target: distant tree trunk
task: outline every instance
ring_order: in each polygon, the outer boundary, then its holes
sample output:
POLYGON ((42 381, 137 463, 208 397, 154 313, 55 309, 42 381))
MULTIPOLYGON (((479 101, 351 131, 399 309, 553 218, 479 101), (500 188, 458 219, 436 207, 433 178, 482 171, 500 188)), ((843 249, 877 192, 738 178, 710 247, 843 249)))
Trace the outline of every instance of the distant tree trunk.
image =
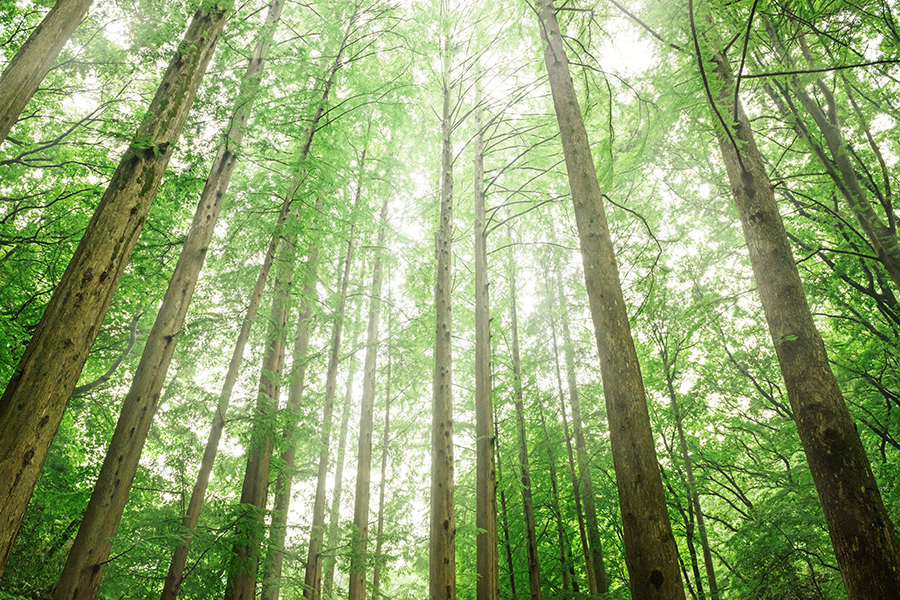
POLYGON ((526 534, 530 594, 532 600, 542 600, 540 568, 531 484, 531 478, 525 426, 525 420, 522 391, 517 318, 515 264, 511 246, 510 245, 509 265, 511 342, 515 405, 519 452, 519 461, 526 534))
MULTIPOLYGON (((327 371, 318 468, 317 484, 313 512, 310 541, 305 571, 304 597, 308 600, 318 599, 322 589, 322 544, 324 537, 325 511, 325 500, 330 450, 331 431, 333 424, 333 408, 337 382, 337 375, 340 352, 342 329, 349 283, 355 248, 356 220, 360 210, 366 163, 367 147, 363 149, 359 164, 359 171, 351 218, 351 223, 342 277, 339 286, 340 294, 335 312, 335 322, 333 327, 327 371)), ((370 119, 367 139, 371 130, 370 119)))
MULTIPOLYGON (((551 326, 551 332, 560 411, 560 416, 564 429, 564 435, 566 444, 570 477, 573 493, 583 555, 586 565, 586 573, 588 581, 588 590, 595 595, 597 585, 592 562, 585 525, 573 450, 566 412, 561 371, 559 347, 556 330, 555 309, 555 295, 551 290, 549 269, 545 267, 545 293, 550 306, 551 326)), ((567 376, 571 385, 574 380, 574 372, 570 376, 567 371, 567 376)), ((566 309, 563 305, 559 310, 561 315, 566 315, 566 309)), ((558 286, 562 287, 561 277, 558 286)))
MULTIPOLYGON (((334 486, 329 514, 329 529, 326 538, 328 545, 332 548, 336 547, 339 539, 340 509, 341 500, 343 495, 343 473, 346 456, 346 449, 350 415, 354 393, 354 385, 357 368, 357 350, 362 319, 361 310, 361 303, 354 312, 356 315, 353 330, 353 338, 351 344, 345 395, 341 415, 334 480, 334 486)), ((323 591, 327 594, 332 592, 337 561, 335 555, 329 554, 324 562, 325 568, 323 591)))
MULTIPOLYGON (((384 429, 382 433, 382 446, 381 469, 379 488, 379 505, 377 523, 376 546, 375 555, 376 559, 373 571, 373 589, 372 598, 376 600, 380 598, 380 588, 384 525, 385 494, 388 451, 390 431, 391 377, 391 359, 392 319, 389 311, 387 339, 388 344, 387 359, 387 370, 385 378, 385 410, 384 429)), ((390 286, 387 292, 390 299, 390 286)))
POLYGON ((490 327, 485 217, 483 139, 481 128, 481 92, 478 88, 476 95, 474 154, 474 214, 475 294, 475 396, 476 472, 476 526, 479 531, 476 535, 476 592, 478 600, 499 600, 499 569, 497 529, 496 477, 494 455, 494 435, 492 389, 490 327))
POLYGON ((497 451, 496 455, 497 459, 497 478, 500 489, 501 517, 504 536, 503 541, 503 545, 505 546, 510 585, 510 596, 512 600, 516 600, 517 596, 516 590, 514 561, 509 529, 507 506, 505 492, 502 486, 503 482, 501 465, 502 461, 500 457, 499 437, 496 433, 496 419, 495 421, 495 438, 498 440, 496 444, 497 451))
POLYGON ((386 235, 388 201, 389 197, 386 193, 381 209, 380 220, 381 225, 373 270, 368 319, 368 325, 358 444, 358 456, 354 514, 354 546, 351 557, 348 600, 364 600, 366 589, 366 575, 372 453, 372 440, 374 428, 374 412, 376 385, 376 361, 379 344, 379 329, 381 306, 382 272, 382 254, 384 250, 386 235))
MULTIPOLYGON (((251 328, 256 316, 283 226, 289 210, 289 203, 284 202, 243 321, 219 400, 197 478, 186 513, 183 518, 184 541, 175 548, 160 600, 175 600, 182 582, 192 535, 198 521, 218 447, 225 424, 225 418, 251 328)), ((270 5, 262 31, 242 80, 241 89, 236 99, 230 122, 218 151, 200 199, 200 206, 209 205, 218 211, 225 195, 238 157, 237 151, 241 144, 252 107, 258 92, 262 73, 277 23, 284 4, 283 0, 274 0, 270 5)), ((199 228, 207 230, 207 245, 218 218, 204 223, 205 216, 197 212, 191 232, 199 228)))
POLYGON ((0 572, 4 567, 48 450, 112 298, 130 257, 227 17, 227 11, 209 3, 206 9, 197 12, 151 103, 147 113, 150 117, 142 123, 112 178, 59 284, 46 308, 29 344, 0 402, 0 572))
MULTIPOLYGON (((569 576, 570 567, 568 558, 570 554, 567 536, 559 499, 558 483, 555 458, 553 447, 547 428, 542 406, 539 404, 541 424, 545 436, 551 486, 551 508, 556 518, 562 583, 562 591, 568 592, 571 586, 569 576)), ((574 591, 578 593, 577 582, 574 591)))
MULTIPOLYGON (((852 418, 829 365, 826 350, 813 321, 774 195, 774 189, 768 177, 749 122, 739 102, 735 103, 735 88, 729 59, 716 49, 701 53, 699 37, 695 30, 694 38, 697 55, 706 82, 706 61, 711 59, 710 84, 720 91, 714 96, 708 91, 711 108, 716 116, 715 130, 741 222, 762 304, 802 444, 819 496, 847 593, 850 600, 900 597, 900 548, 852 418)), ((691 21, 693 30, 693 2, 689 2, 691 21)))
POLYGON ((430 600, 456 600, 456 588, 454 481, 453 419, 452 400, 451 310, 452 204, 452 152, 451 139, 450 72, 449 55, 451 44, 448 34, 444 42, 443 77, 441 185, 439 230, 436 235, 436 273, 435 290, 436 334, 434 355, 432 445, 429 578, 430 600))
POLYGON ((81 22, 93 0, 57 0, 54 6, 17 52, 0 76, 0 145, 6 139, 11 129, 49 71, 59 54, 81 22))
POLYGON ((678 554, 669 519, 656 454, 644 389, 620 283, 615 255, 603 208, 603 201, 580 109, 568 68, 568 63, 552 0, 537 0, 542 35, 546 43, 545 60, 562 142, 582 253, 587 290, 598 347, 623 526, 631 593, 634 598, 683 599, 684 593, 678 562, 678 554))

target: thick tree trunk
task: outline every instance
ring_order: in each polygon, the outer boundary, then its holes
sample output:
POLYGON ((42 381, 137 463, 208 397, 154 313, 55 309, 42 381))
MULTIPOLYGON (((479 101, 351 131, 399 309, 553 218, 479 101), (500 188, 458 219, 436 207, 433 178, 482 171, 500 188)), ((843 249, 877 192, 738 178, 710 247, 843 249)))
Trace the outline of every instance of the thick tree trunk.
POLYGON ((526 435, 519 349, 516 293, 515 263, 510 246, 509 267, 511 341, 516 419, 518 438, 520 472, 522 489, 523 509, 525 520, 530 596, 531 600, 542 600, 540 567, 531 484, 531 477, 526 435))
POLYGON ((322 555, 325 527, 325 501, 330 450, 331 431, 333 427, 333 412, 336 393, 338 365, 340 357, 341 340, 346 301, 355 248, 356 218, 362 196, 362 185, 367 151, 363 150, 355 198, 351 216, 351 225, 341 278, 338 286, 340 290, 331 339, 326 378, 325 394, 319 452, 317 483, 311 527, 311 533, 306 565, 303 595, 308 600, 318 600, 321 594, 323 559, 322 555))
POLYGON ((0 145, 5 140, 22 111, 39 87, 63 48, 82 20, 93 0, 58 0, 54 6, 17 52, 0 76, 0 145))
MULTIPOLYGON (((388 344, 387 361, 387 370, 385 378, 385 408, 384 429, 382 433, 382 446, 381 467, 379 487, 379 507, 378 511, 375 555, 376 559, 373 571, 373 588, 372 599, 381 599, 380 592, 381 570, 381 556, 383 548, 384 520, 385 497, 388 450, 390 431, 391 377, 391 356, 390 345, 392 338, 392 319, 389 315, 387 339, 388 344)), ((390 286, 388 290, 389 298, 388 304, 390 307, 390 286)))
POLYGON ((452 161, 449 51, 451 44, 448 36, 445 40, 444 55, 442 126, 441 191, 439 227, 436 237, 436 270, 435 293, 436 326, 434 359, 431 488, 429 582, 430 600, 456 600, 456 588, 454 481, 453 416, 452 403, 451 298, 452 200, 452 161))
MULTIPOLYGON (((752 268, 803 448, 815 482, 847 593, 850 599, 900 598, 900 548, 853 421, 829 364, 825 348, 813 321, 776 201, 748 120, 740 104, 734 106, 734 84, 730 63, 723 53, 712 51, 710 76, 719 94, 709 98, 714 112, 727 120, 727 125, 716 124, 716 132, 747 244, 752 268)), ((695 33, 695 52, 702 57, 699 39, 695 33)))
POLYGON ((366 589, 366 577, 372 453, 372 440, 374 428, 374 413, 376 382, 376 361, 379 344, 379 327, 381 307, 382 267, 382 255, 386 238, 388 199, 386 195, 381 208, 380 220, 381 224, 373 271, 368 320, 368 325, 358 444, 358 456, 354 516, 355 531, 354 536, 355 545, 351 559, 349 581, 349 600, 364 600, 366 589))
MULTIPOLYGON (((182 582, 192 535, 198 521, 218 447, 224 427, 226 414, 239 371, 247 341, 260 304, 262 295, 284 223, 289 211, 289 204, 285 201, 247 308, 219 399, 198 474, 182 524, 184 531, 184 541, 176 547, 164 584, 160 600, 175 600, 182 582)), ((259 39, 244 75, 231 120, 217 154, 201 196, 200 205, 221 206, 238 158, 237 150, 241 145, 249 116, 258 91, 262 72, 275 29, 284 5, 283 0, 274 0, 271 4, 259 39)), ((203 226, 211 234, 215 226, 216 218, 211 223, 203 226)))
POLYGON ((147 113, 152 116, 140 125, 101 200, 0 402, 0 572, 4 567, 47 452, 115 291, 134 248, 154 197, 227 17, 227 11, 214 4, 196 14, 160 85, 147 113))
MULTIPOLYGON (((476 595, 479 600, 499 600, 499 571, 497 521, 496 485, 492 386, 489 300, 487 266, 484 187, 483 137, 481 131, 481 107, 475 111, 475 127, 477 132, 474 141, 474 214, 475 292, 475 402, 476 466, 476 526, 479 531, 476 536, 476 595)), ((480 105, 481 93, 479 88, 476 97, 476 106, 480 105)))
POLYGON ((624 528, 624 536, 632 597, 636 599, 683 599, 684 591, 679 570, 677 549, 669 521, 640 370, 632 338, 614 252, 603 208, 603 201, 580 109, 568 68, 568 63, 552 0, 537 0, 542 35, 546 41, 545 60, 559 126, 582 253, 586 284, 601 364, 611 443, 624 528))
MULTIPOLYGON (((361 303, 354 312, 356 315, 353 330, 353 338, 350 346, 351 350, 349 362, 345 396, 341 414, 332 500, 329 512, 329 527, 326 540, 330 548, 336 547, 340 536, 339 528, 340 520, 340 506, 343 494, 343 475, 350 415, 354 393, 354 385, 357 368, 356 351, 359 339, 361 319, 361 303)), ((324 562, 325 568, 325 574, 323 584, 323 591, 326 595, 332 592, 337 561, 336 554, 330 553, 324 562)))

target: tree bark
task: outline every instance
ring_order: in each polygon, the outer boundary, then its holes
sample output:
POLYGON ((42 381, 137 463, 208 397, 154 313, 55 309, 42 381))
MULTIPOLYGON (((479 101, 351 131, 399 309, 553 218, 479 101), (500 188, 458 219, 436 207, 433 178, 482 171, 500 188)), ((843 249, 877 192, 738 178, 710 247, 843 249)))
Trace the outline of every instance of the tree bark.
POLYGON ((368 319, 368 325, 364 371, 363 392, 360 411, 360 420, 358 444, 358 456, 354 514, 354 546, 351 557, 349 580, 349 600, 364 600, 366 589, 366 578, 372 454, 372 440, 374 428, 374 410, 376 386, 376 361, 379 344, 379 329, 381 306, 382 272, 382 253, 385 245, 387 221, 388 197, 386 194, 381 207, 380 221, 381 225, 373 270, 368 319))
POLYGON ((5 141, 11 129, 53 65, 59 54, 71 37, 92 4, 92 0, 58 0, 54 6, 17 52, 0 76, 0 145, 5 141))
POLYGON ((0 572, 4 567, 42 465, 87 357, 137 240, 227 17, 227 11, 211 3, 208 8, 197 12, 150 105, 147 118, 138 129, 103 196, 0 402, 0 572))
POLYGON ((531 600, 542 600, 540 566, 531 484, 531 477, 526 435, 519 349, 516 295, 515 265, 511 247, 510 245, 509 268, 510 303, 511 342, 516 420, 518 438, 520 475, 522 488, 523 509, 525 520, 530 596, 531 600))
MULTIPOLYGON (((571 588, 569 568, 570 570, 569 560, 570 552, 566 530, 560 505, 556 464, 553 448, 547 428, 542 407, 539 403, 541 423, 546 442, 546 450, 548 461, 551 486, 551 508, 556 518, 561 570, 562 590, 567 593, 571 588)), ((574 592, 578 593, 577 583, 574 592)))
MULTIPOLYGON (((502 461, 500 457, 500 447, 498 441, 496 445, 497 449, 497 477, 500 490, 501 519, 504 535, 504 539, 503 543, 505 548, 507 565, 509 575, 510 589, 510 596, 512 600, 516 600, 517 596, 516 590, 514 561, 508 522, 508 513, 505 493, 503 487, 502 468, 501 470, 502 461)), ((499 439, 495 428, 495 439, 499 439)))
POLYGON ((636 599, 683 599, 684 591, 679 570, 677 549, 669 521, 640 370, 632 338, 613 248, 603 207, 603 200, 588 142, 552 0, 537 0, 542 34, 546 43, 545 60, 560 131, 582 253, 586 283, 601 365, 612 449, 624 529, 624 536, 632 597, 636 599))
MULTIPOLYGON (((387 370, 385 378, 385 408, 384 429, 382 437, 381 475, 379 485, 379 507, 378 511, 375 555, 376 559, 373 571, 373 588, 372 599, 381 599, 380 589, 384 526, 385 495, 388 451, 390 428, 391 382, 391 361, 392 319, 389 311, 387 339, 388 343, 387 358, 387 370)), ((390 285, 388 291, 390 307, 390 285)))
MULTIPOLYGON (((900 598, 900 548, 853 421, 829 364, 826 350, 813 321, 774 195, 774 189, 768 177, 749 122, 740 104, 734 104, 734 84, 730 62, 720 51, 701 52, 700 37, 694 31, 695 50, 705 77, 710 77, 720 93, 708 96, 713 112, 727 121, 716 124, 715 130, 741 222, 762 304, 801 442, 817 489, 848 597, 853 599, 900 598), (708 57, 714 66, 706 76, 706 60, 698 57, 708 57)), ((693 2, 689 3, 693 28, 693 2)))
POLYGON ((451 44, 448 34, 444 41, 443 78, 441 177, 441 189, 439 227, 436 237, 436 270, 435 293, 436 326, 434 358, 431 485, 429 584, 430 600, 456 600, 456 586, 454 483, 453 414, 452 405, 451 300, 452 200, 453 182, 452 167, 450 81, 449 55, 451 44))

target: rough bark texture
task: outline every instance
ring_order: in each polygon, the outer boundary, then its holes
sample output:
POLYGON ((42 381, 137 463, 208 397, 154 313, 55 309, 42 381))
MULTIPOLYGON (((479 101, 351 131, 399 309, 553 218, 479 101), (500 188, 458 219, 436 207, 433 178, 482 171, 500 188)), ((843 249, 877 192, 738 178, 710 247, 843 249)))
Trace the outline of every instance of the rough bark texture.
MULTIPOLYGON (((476 527, 481 531, 476 536, 476 595, 479 600, 499 600, 499 573, 495 461, 491 361, 490 324, 486 246, 483 147, 481 128, 481 109, 475 112, 475 125, 477 132, 474 142, 474 205, 475 297, 475 414, 476 454, 476 527)), ((477 94, 476 105, 480 104, 480 89, 477 94)))
MULTIPOLYGON (((431 488, 429 582, 430 600, 456 600, 454 485, 453 413, 452 404, 451 311, 452 183, 452 164, 449 57, 444 56, 442 127, 441 192, 439 227, 436 237, 436 257, 437 263, 435 289, 436 333, 434 357, 431 488)), ((449 39, 445 44, 445 53, 450 51, 449 39)))
POLYGON ((588 142, 552 0, 539 0, 536 4, 546 45, 545 60, 559 126, 582 253, 586 284, 598 347, 623 526, 631 592, 634 599, 683 599, 684 595, 676 546, 668 516, 642 380, 620 283, 615 256, 603 208, 603 202, 588 142))
MULTIPOLYGON (((213 420, 198 474, 182 524, 185 540, 176 547, 164 584, 160 600, 175 600, 182 582, 193 531, 197 524, 225 422, 225 418, 252 325, 255 319, 283 225, 290 206, 284 202, 273 236, 270 242, 241 327, 213 420)), ((269 8, 262 33, 242 79, 241 90, 236 100, 231 121, 220 146, 201 196, 200 204, 220 207, 227 190, 234 168, 239 157, 238 153, 253 104, 259 89, 259 83, 273 35, 284 4, 284 0, 273 0, 269 8)), ((213 218, 211 223, 204 226, 211 236, 217 219, 213 218)))
POLYGON ((510 246, 509 268, 511 339, 515 407, 518 438, 519 460, 523 506, 525 522, 530 595, 531 600, 542 600, 540 567, 531 483, 531 478, 526 434, 519 350, 516 290, 515 264, 510 246))
MULTIPOLYGON (((710 98, 714 112, 728 119, 727 129, 716 122, 716 133, 742 226, 767 323, 774 345, 798 432, 819 496, 847 593, 852 600, 900 598, 900 548, 853 421, 830 367, 824 345, 814 324, 775 198, 748 120, 740 105, 734 106, 734 85, 730 63, 722 53, 713 51, 711 76, 720 93, 710 98), (737 123, 730 122, 736 113, 737 123)), ((698 56, 702 56, 698 40, 694 46, 698 56)))
POLYGON ((379 327, 381 307, 382 267, 382 250, 385 244, 388 202, 387 194, 381 208, 378 248, 373 269, 369 311, 363 386, 360 413, 357 472, 354 509, 355 545, 351 559, 349 579, 349 600, 364 600, 366 591, 366 574, 370 497, 372 452, 376 382, 376 360, 379 343, 379 327))
POLYGON ((47 452, 118 284, 134 248, 152 202, 226 19, 226 11, 213 7, 207 12, 198 12, 166 72, 147 113, 150 117, 142 123, 110 182, 0 402, 0 568, 4 567, 47 452))
POLYGON ((58 0, 54 6, 17 52, 0 76, 0 145, 6 139, 11 129, 49 71, 60 53, 78 26, 92 3, 92 0, 58 0))

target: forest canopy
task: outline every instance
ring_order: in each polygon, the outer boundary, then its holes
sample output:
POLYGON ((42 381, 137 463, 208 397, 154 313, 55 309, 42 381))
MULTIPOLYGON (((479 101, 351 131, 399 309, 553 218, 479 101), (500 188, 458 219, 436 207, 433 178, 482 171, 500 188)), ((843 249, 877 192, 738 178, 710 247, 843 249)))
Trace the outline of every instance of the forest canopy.
POLYGON ((0 397, 0 600, 124 598, 330 599, 894 599, 900 597, 900 549, 893 524, 900 520, 900 253, 894 192, 900 185, 900 25, 893 0, 683 0, 491 0, 18 0, 0 3, 0 397))

